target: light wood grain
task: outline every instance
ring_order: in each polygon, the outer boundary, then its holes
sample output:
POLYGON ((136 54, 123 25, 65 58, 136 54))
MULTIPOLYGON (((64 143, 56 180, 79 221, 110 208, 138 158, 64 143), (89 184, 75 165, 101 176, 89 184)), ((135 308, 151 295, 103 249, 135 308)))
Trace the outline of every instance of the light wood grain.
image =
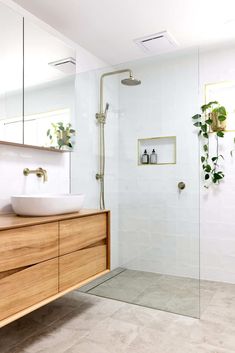
POLYGON ((30 267, 24 270, 18 272, 0 280, 0 286, 1 290, 0 295, 0 321, 32 305, 58 293, 58 259, 53 259, 30 267))
POLYGON ((49 223, 51 224, 33 226, 3 231, 0 232, 0 272, 18 268, 38 263, 58 256, 58 223, 49 223))
POLYGON ((19 268, 6 271, 2 272, 0 272, 0 279, 4 278, 13 274, 17 272, 21 271, 29 266, 25 266, 27 267, 23 267, 19 268))
POLYGON ((104 275, 105 275, 111 271, 107 270, 106 270, 89 278, 67 289, 49 297, 17 313, 12 315, 5 319, 1 320, 0 321, 0 328, 5 326, 26 315, 55 300, 62 297, 67 294, 79 288, 104 275))
POLYGON ((59 250, 59 254, 62 255, 84 248, 103 239, 107 238, 107 225, 106 214, 101 214, 72 220, 61 221, 59 225, 59 241, 60 245, 59 250))
MULTIPOLYGON (((17 215, 12 213, 10 214, 0 214, 0 230, 4 230, 23 227, 32 225, 36 225, 54 222, 62 220, 72 219, 89 216, 92 215, 100 214, 104 214, 108 212, 109 211, 104 210, 88 209, 83 209, 79 212, 78 212, 67 214, 51 216, 36 217, 32 217, 18 216, 17 215)), ((0 235, 1 237, 1 233, 0 231, 0 235)))
POLYGON ((100 245, 102 246, 92 247, 87 249, 81 250, 59 257, 59 291, 65 290, 105 270, 107 265, 106 254, 106 245, 100 245))
POLYGON ((110 265, 110 211, 83 210, 77 213, 47 217, 19 217, 15 215, 8 215, 0 216, 0 327, 5 325, 30 312, 52 301, 108 272, 110 265), (65 253, 59 259, 59 243, 62 239, 62 249, 65 253), (63 236, 59 238, 59 228, 62 228, 63 236))
POLYGON ((98 246, 102 245, 106 245, 107 243, 107 239, 103 239, 95 243, 91 244, 90 245, 86 247, 86 249, 89 248, 98 246))
POLYGON ((111 214, 109 210, 107 213, 107 239, 106 243, 107 245, 106 249, 107 265, 107 269, 109 269, 110 271, 111 265, 111 214))

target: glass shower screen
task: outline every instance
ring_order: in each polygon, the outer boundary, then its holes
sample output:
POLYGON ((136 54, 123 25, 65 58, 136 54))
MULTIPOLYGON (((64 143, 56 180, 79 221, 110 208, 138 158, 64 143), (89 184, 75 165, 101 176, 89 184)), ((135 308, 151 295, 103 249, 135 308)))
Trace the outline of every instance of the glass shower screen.
MULTIPOLYGON (((105 188, 106 208, 111 209, 112 221, 111 236, 112 242, 111 247, 112 269, 110 274, 86 286, 82 290, 91 294, 194 317, 199 317, 200 307, 199 272, 199 146, 197 133, 193 126, 191 117, 198 112, 199 105, 198 88, 198 50, 173 53, 134 61, 112 68, 113 70, 130 68, 142 84, 131 88, 120 84, 122 77, 111 77, 107 80, 104 91, 105 100, 110 104, 105 126, 106 146, 105 188)), ((89 165, 84 161, 79 150, 72 155, 72 191, 77 193, 83 185, 87 192, 87 207, 97 207, 99 199, 97 182, 94 178, 98 161, 98 130, 95 120, 95 113, 98 107, 99 97, 99 87, 98 83, 100 75, 107 70, 99 70, 78 75, 77 80, 78 112, 79 125, 85 136, 86 130, 92 131, 95 137, 86 142, 89 147, 89 165), (78 173, 79 162, 85 163, 87 176, 86 182, 78 173), (90 177, 92 186, 86 185, 90 177)))

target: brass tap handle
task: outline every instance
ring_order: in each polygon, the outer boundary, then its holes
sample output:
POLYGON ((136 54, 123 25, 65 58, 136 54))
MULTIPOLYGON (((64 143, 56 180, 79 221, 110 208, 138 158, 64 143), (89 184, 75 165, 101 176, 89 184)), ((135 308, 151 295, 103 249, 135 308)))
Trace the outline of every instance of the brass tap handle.
POLYGON ((40 167, 40 168, 37 169, 36 175, 39 177, 43 177, 43 182, 46 182, 48 180, 47 171, 44 169, 40 167))
POLYGON ((179 182, 178 185, 178 189, 180 190, 184 190, 186 188, 186 184, 183 182, 179 182))
POLYGON ((31 173, 30 172, 29 168, 25 168, 23 171, 23 173, 26 177, 27 176, 31 173))
POLYGON ((29 168, 25 168, 23 171, 23 173, 26 177, 27 176, 30 174, 36 174, 36 176, 40 178, 43 177, 43 182, 46 182, 48 180, 47 171, 44 169, 40 167, 38 169, 34 170, 30 170, 29 168))

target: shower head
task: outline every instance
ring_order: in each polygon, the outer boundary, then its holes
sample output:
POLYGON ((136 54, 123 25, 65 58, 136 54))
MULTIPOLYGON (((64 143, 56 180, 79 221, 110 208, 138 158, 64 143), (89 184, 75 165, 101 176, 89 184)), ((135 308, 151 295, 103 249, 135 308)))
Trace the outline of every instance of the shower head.
POLYGON ((131 75, 130 74, 129 78, 126 78, 122 80, 121 81, 122 84, 128 86, 136 86, 141 84, 141 81, 136 79, 131 75))

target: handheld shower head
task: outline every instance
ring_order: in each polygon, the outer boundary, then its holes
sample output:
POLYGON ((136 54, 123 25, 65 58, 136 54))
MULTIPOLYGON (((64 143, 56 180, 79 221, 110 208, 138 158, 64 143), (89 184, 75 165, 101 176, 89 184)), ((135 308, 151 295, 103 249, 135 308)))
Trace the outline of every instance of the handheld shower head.
POLYGON ((105 110, 105 115, 106 115, 109 108, 109 103, 106 103, 105 110))

